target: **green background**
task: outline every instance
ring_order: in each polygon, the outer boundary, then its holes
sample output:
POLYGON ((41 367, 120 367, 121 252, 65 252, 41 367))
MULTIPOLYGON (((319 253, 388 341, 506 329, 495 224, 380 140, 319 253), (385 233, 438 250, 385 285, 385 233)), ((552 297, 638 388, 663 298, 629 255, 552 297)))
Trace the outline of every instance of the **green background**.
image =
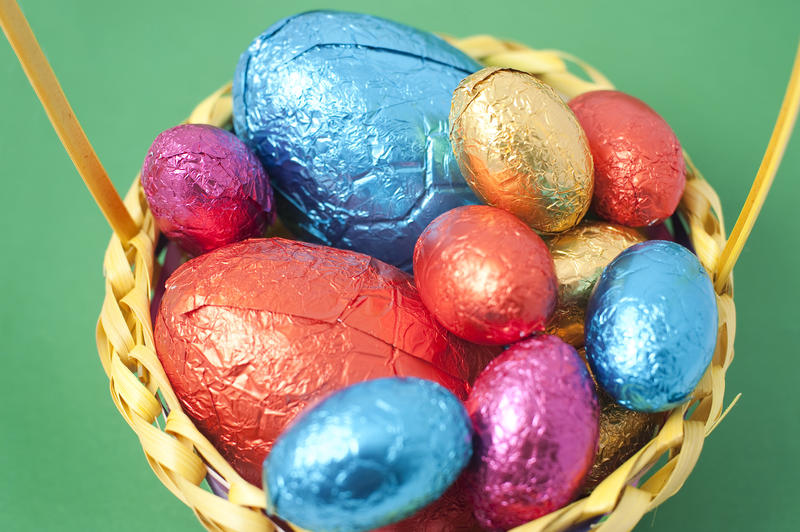
MULTIPOLYGON (((675 0, 667 2, 510 1, 291 2, 244 1, 222 2, 143 0, 131 2, 21 0, 24 9, 91 140, 118 188, 127 189, 156 133, 181 121, 195 104, 230 78, 239 54, 255 36, 279 18, 306 9, 329 7, 370 12, 425 29, 459 35, 487 33, 539 47, 565 49, 593 63, 622 89, 647 101, 670 122, 683 144, 720 195, 730 231, 763 154, 781 100, 800 33, 800 3, 675 0)), ((94 328, 103 295, 101 258, 110 233, 56 137, 8 45, 0 41, 1 164, 3 190, 0 218, 3 236, 0 330, 0 530, 199 530, 195 517, 158 482, 147 466, 137 441, 108 397, 108 385, 95 351, 94 328)), ((799 258, 797 204, 800 193, 800 134, 795 134, 763 212, 736 269, 737 357, 727 376, 728 400, 741 391, 743 399, 707 442, 696 469, 680 493, 642 521, 637 530, 797 530, 800 408, 797 393, 800 366, 796 341, 799 258)))

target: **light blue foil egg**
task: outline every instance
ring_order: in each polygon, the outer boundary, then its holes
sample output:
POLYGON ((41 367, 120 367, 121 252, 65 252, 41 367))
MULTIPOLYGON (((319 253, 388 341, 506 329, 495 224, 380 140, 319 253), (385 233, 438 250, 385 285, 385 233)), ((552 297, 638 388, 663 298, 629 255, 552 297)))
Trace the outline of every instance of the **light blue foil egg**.
POLYGON ((300 416, 277 441, 264 463, 264 485, 267 490, 267 510, 289 521, 314 532, 369 530, 401 520, 438 498, 454 482, 472 455, 470 419, 460 401, 442 386, 430 381, 413 378, 385 378, 355 384, 336 393, 300 416))
POLYGON ((588 305, 586 319, 586 354, 593 372, 600 385, 621 405, 634 410, 653 412, 668 410, 686 401, 704 373, 712 358, 716 343, 718 317, 714 290, 710 278, 695 255, 682 246, 672 242, 655 240, 637 244, 624 251, 606 267, 595 288, 588 305))
POLYGON ((233 82, 235 131, 261 159, 276 192, 280 217, 298 236, 331 246, 361 251, 409 271, 416 238, 434 217, 457 206, 479 203, 461 175, 449 142, 448 115, 453 91, 464 77, 480 69, 480 65, 435 35, 373 16, 343 12, 317 11, 292 16, 278 22, 255 39, 239 60, 233 82))

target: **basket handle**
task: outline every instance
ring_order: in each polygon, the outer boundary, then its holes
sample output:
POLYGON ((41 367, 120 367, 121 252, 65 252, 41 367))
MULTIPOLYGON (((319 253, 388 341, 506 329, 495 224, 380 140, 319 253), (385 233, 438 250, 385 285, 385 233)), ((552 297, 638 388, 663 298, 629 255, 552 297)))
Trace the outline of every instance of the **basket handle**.
MULTIPOLYGON (((42 51, 28 23, 15 0, 0 0, 0 23, 36 93, 40 99, 54 128, 93 197, 115 233, 125 242, 133 238, 138 230, 74 114, 56 77, 42 51)), ((783 102, 765 154, 742 210, 717 264, 715 275, 715 287, 719 292, 724 287, 760 212, 780 163, 797 117, 800 100, 800 46, 798 46, 793 68, 783 102)))
POLYGON ((715 289, 719 293, 725 285, 759 214, 781 161, 797 117, 800 100, 800 46, 799 44, 792 71, 779 114, 768 145, 755 179, 739 216, 717 264, 715 275, 715 289))
POLYGON ((76 117, 55 75, 37 41, 27 21, 15 0, 0 0, 0 25, 7 37, 62 143, 93 197, 112 229, 125 244, 138 233, 138 229, 109 178, 76 117))

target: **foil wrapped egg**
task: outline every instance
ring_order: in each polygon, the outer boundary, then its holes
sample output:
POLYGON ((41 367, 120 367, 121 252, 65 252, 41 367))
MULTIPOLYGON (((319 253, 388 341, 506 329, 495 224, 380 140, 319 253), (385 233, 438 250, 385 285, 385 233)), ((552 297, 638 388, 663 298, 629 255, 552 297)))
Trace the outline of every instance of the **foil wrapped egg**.
POLYGON ((587 212, 592 197, 593 183, 593 163, 587 140, 575 116, 554 90, 527 73, 509 69, 486 68, 465 78, 454 92, 450 113, 450 137, 454 152, 466 181, 483 201, 512 213, 536 230, 545 233, 561 232, 575 226, 587 212))
POLYGON ((620 91, 589 91, 568 102, 588 138, 595 167, 595 183, 593 209, 604 219, 624 225, 635 227, 653 225, 666 219, 674 212, 682 196, 685 184, 685 164, 681 146, 675 134, 665 120, 641 100, 620 91))
MULTIPOLYGON (((595 390, 600 404, 598 447, 594 462, 584 482, 583 493, 588 495, 594 488, 651 440, 667 418, 664 413, 649 413, 630 410, 618 404, 606 393, 600 388, 595 379, 595 390)), ((579 353, 585 360, 585 351, 580 349, 579 353)))
POLYGON ((715 294, 711 280, 696 256, 679 244, 657 240, 637 244, 624 251, 608 265, 598 281, 586 311, 586 354, 593 373, 601 387, 623 406, 638 411, 655 412, 668 410, 686 401, 703 375, 712 358, 716 343, 718 318, 715 294))
POLYGON ((618 404, 609 396, 598 389, 598 395, 600 406, 598 448, 593 464, 584 483, 583 492, 588 494, 599 484, 652 439, 665 420, 664 413, 649 413, 630 410, 618 404))
POLYGON ((140 179, 145 196, 159 228, 165 235, 191 254, 198 255, 226 244, 261 235, 266 227, 274 220, 273 196, 268 178, 260 162, 236 136, 222 129, 203 124, 184 124, 169 129, 159 134, 152 144, 143 163, 140 179))
POLYGON ((584 328, 585 310, 594 287, 605 267, 622 251, 635 244, 647 240, 640 232, 634 229, 601 221, 584 221, 579 226, 551 238, 547 244, 553 259, 558 285, 558 303, 547 327, 547 333, 558 336, 575 347, 581 347, 584 342, 584 328))
POLYGON ((460 401, 440 385, 421 379, 384 378, 355 384, 334 394, 304 413, 279 437, 264 464, 264 484, 267 494, 267 510, 301 527, 319 532, 348 531, 366 531, 403 519, 440 496, 459 476, 472 454, 470 420, 460 401))
POLYGON ((238 472, 249 482, 260 484, 262 463, 277 436, 300 411, 321 397, 356 382, 387 376, 419 377, 438 382, 462 399, 467 397, 470 382, 497 351, 467 344, 444 330, 426 310, 409 275, 364 254, 275 238, 249 240, 217 249, 183 264, 168 280, 154 328, 154 340, 159 359, 185 412, 238 472))
POLYGON ((543 329, 556 303, 556 280, 552 260, 545 244, 537 234, 514 215, 497 208, 483 205, 456 208, 437 217, 420 236, 415 249, 414 260, 415 282, 424 303, 441 324, 459 337, 478 344, 503 345, 511 343, 543 329))
POLYGON ((516 343, 490 363, 477 379, 466 403, 475 430, 473 460, 469 468, 471 497, 479 523, 489 530, 506 530, 523 524, 564 506, 578 493, 594 459, 598 434, 598 405, 593 383, 585 364, 573 347, 551 335, 540 335, 516 343))
POLYGON ((483 532, 483 529, 475 518, 467 489, 467 475, 465 471, 454 484, 440 497, 435 501, 404 520, 376 529, 377 532, 483 532))
POLYGON ((460 80, 481 67, 472 59, 434 35, 374 16, 332 11, 313 11, 282 19, 256 38, 240 58, 233 81, 233 110, 236 133, 257 153, 274 182, 280 216, 294 234, 310 241, 362 252, 409 271, 414 245, 421 231, 438 215, 457 206, 477 203, 477 199, 463 180, 449 143, 447 117, 452 93, 460 80))

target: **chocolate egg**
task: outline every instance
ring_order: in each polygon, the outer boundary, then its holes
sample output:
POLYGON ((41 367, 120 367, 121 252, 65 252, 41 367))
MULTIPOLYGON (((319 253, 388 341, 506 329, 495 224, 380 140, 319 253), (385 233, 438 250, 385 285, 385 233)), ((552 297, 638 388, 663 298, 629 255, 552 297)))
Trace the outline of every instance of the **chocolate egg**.
POLYGON ((475 518, 467 489, 467 480, 466 473, 462 473, 461 477, 438 499, 406 519, 380 528, 375 532, 483 532, 483 529, 475 518))
POLYGON ((618 91, 593 91, 582 94, 569 102, 588 139, 595 165, 595 186, 592 208, 603 218, 616 223, 635 227, 651 225, 667 219, 675 210, 685 187, 685 164, 680 143, 669 125, 648 105, 634 97, 618 91))
POLYGON ((450 114, 450 137, 453 149, 466 181, 479 197, 489 204, 509 211, 540 232, 560 232, 575 226, 589 209, 593 188, 593 164, 586 138, 574 115, 553 89, 526 73, 510 69, 486 68, 462 80, 454 94, 450 114))
POLYGON ((276 238, 250 240, 224 247, 185 263, 169 278, 155 325, 155 343, 160 361, 186 413, 239 473, 250 482, 260 483, 261 465, 274 440, 299 411, 322 396, 353 383, 384 376, 414 376, 439 382, 463 399, 468 394, 469 384, 494 353, 487 349, 467 345, 439 326, 420 300, 411 278, 397 269, 362 254, 276 238))
POLYGON ((592 380, 583 361, 574 348, 553 336, 541 335, 516 343, 493 361, 478 377, 466 403, 475 430, 474 457, 469 469, 471 497, 479 523, 491 530, 505 530, 518 526, 564 506, 578 493, 595 455, 598 433, 598 405, 592 380))
POLYGON ((586 354, 593 373, 601 387, 620 404, 634 410, 653 412, 669 410, 687 400, 704 373, 712 358, 716 342, 718 319, 715 294, 710 278, 695 255, 679 244, 656 240, 637 244, 624 251, 610 263, 601 276, 590 299, 586 314, 586 354))
POLYGON ((447 118, 452 93, 460 80, 481 67, 472 59, 432 34, 370 15, 329 11, 315 11, 284 18, 261 34, 241 56, 233 81, 234 124, 238 135, 257 153, 274 182, 281 218, 295 234, 308 240, 363 252, 410 271, 414 244, 421 231, 438 215, 457 206, 478 202, 462 177, 449 144, 447 118))
POLYGON ((580 347, 584 342, 584 326, 585 310, 592 291, 603 270, 620 252, 637 243, 644 241, 645 237, 635 229, 604 222, 584 221, 577 227, 555 236, 547 242, 554 262, 556 276, 558 280, 558 303, 555 311, 547 326, 547 332, 558 336, 573 346, 580 347))
POLYGON ((436 383, 419 379, 384 378, 355 384, 334 394, 304 413, 279 437, 264 464, 264 483, 267 494, 267 511, 305 528, 320 532, 333 531, 366 531, 403 519, 437 498, 456 480, 472 454, 470 421, 459 399, 436 383))
POLYGON ((417 242, 414 257, 415 281, 423 302, 442 325, 461 338, 479 344, 502 345, 515 342, 543 328, 556 303, 556 280, 552 260, 545 244, 535 232, 512 214, 491 206, 464 206, 440 215, 426 229, 417 242))
POLYGON ((592 467, 586 478, 583 488, 583 493, 589 493, 599 484, 652 439, 664 420, 664 413, 649 413, 630 410, 618 404, 607 393, 598 393, 600 405, 598 448, 592 467))
POLYGON ((224 130, 209 125, 185 124, 168 129, 157 136, 146 155, 141 172, 141 184, 153 215, 161 231, 190 254, 201 254, 226 244, 261 235, 264 229, 274 218, 272 190, 267 176, 258 160, 236 136, 224 130))
MULTIPOLYGON (((583 486, 583 494, 589 494, 599 484, 651 440, 666 419, 664 413, 649 413, 630 410, 616 403, 595 381, 595 389, 600 405, 598 446, 593 465, 587 476, 583 486)), ((585 351, 580 349, 579 353, 585 360, 585 351)))

